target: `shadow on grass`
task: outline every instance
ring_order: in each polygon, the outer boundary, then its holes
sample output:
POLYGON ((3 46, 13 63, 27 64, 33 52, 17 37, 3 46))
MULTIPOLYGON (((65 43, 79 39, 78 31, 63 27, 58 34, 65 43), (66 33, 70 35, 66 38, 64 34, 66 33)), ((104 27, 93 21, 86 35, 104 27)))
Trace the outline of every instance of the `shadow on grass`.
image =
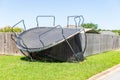
POLYGON ((37 59, 32 59, 32 60, 28 57, 22 57, 20 58, 22 61, 33 62, 39 62, 52 63, 63 63, 64 61, 53 60, 43 59, 39 59, 41 60, 37 59))
POLYGON ((31 60, 27 57, 21 57, 20 59, 23 61, 29 61, 31 60))

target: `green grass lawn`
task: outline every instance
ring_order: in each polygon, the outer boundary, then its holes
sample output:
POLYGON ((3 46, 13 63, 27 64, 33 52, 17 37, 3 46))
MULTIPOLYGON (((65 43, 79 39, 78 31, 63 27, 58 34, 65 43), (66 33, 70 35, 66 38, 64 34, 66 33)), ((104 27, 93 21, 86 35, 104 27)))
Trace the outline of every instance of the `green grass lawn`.
POLYGON ((120 52, 118 51, 108 51, 110 52, 105 52, 101 54, 91 56, 87 57, 85 61, 83 62, 75 63, 71 63, 63 62, 65 63, 53 62, 31 62, 20 59, 24 57, 19 56, 0 56, 0 80, 85 80, 93 75, 102 71, 115 65, 120 63, 120 52))

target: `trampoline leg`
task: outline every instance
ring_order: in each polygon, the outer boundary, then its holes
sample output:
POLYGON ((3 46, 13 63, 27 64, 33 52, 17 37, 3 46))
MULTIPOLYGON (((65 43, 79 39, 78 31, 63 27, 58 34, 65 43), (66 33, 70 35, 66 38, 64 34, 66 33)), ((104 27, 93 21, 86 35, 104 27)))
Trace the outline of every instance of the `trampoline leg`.
POLYGON ((20 50, 22 54, 26 56, 27 57, 29 57, 30 61, 33 61, 33 59, 30 53, 28 52, 27 51, 28 55, 28 56, 21 50, 20 50))
POLYGON ((74 57, 78 63, 79 60, 74 50, 71 45, 67 40, 67 38, 66 40, 64 36, 64 38, 70 48, 74 56, 74 57))
POLYGON ((28 56, 30 60, 30 61, 34 61, 33 60, 31 53, 28 52, 28 56))
POLYGON ((79 52, 78 54, 77 52, 75 59, 76 57, 78 61, 84 61, 84 55, 83 54, 79 52))

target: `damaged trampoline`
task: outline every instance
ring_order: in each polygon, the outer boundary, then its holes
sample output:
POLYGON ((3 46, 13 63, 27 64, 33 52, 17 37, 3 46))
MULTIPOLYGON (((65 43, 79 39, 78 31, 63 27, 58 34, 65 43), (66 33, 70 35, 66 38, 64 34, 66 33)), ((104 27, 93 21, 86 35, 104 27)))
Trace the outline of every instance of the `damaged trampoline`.
POLYGON ((33 28, 27 29, 27 31, 25 25, 24 20, 22 20, 13 26, 13 28, 17 25, 22 22, 24 26, 24 31, 18 34, 13 31, 12 39, 15 41, 16 45, 24 55, 30 58, 30 60, 40 60, 59 61, 69 61, 67 62, 83 61, 84 59, 84 54, 86 47, 86 35, 84 29, 81 25, 81 24, 83 24, 83 20, 84 22, 83 16, 68 16, 67 19, 67 28, 63 28, 63 27, 59 25, 55 25, 55 16, 37 16, 36 18, 37 26, 33 28), (42 17, 48 17, 53 19, 53 25, 51 26, 43 27, 45 26, 40 26, 39 23, 38 19, 42 17), (69 24, 69 20, 70 18, 74 18, 75 24, 74 28, 70 28, 69 24), (84 47, 83 45, 84 43, 84 47), (83 36, 85 37, 82 37, 83 36))

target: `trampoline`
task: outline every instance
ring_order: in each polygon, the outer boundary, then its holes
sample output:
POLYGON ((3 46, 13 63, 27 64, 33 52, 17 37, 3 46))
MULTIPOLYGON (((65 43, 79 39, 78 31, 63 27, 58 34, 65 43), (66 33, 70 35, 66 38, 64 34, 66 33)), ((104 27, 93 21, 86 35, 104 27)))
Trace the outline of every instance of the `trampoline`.
MULTIPOLYGON (((26 29, 24 22, 24 20, 22 20, 13 26, 13 28, 20 23, 23 22, 24 28, 25 30, 22 32, 18 34, 14 33, 14 35, 12 35, 12 39, 15 41, 16 45, 21 51, 24 55, 29 57, 31 60, 36 59, 42 60, 40 59, 48 60, 67 61, 71 62, 76 61, 80 61, 84 60, 84 54, 83 54, 85 50, 85 45, 83 50, 82 48, 81 35, 82 33, 80 32, 85 30, 84 29, 83 27, 79 25, 80 24, 80 20, 81 16, 68 16, 67 19, 67 28, 64 28, 59 25, 56 26, 55 23, 55 17, 53 16, 38 16, 36 17, 37 27, 32 28, 27 30, 26 29), (38 18, 40 18, 41 17, 48 17, 53 18, 53 26, 45 27, 40 27, 39 25, 38 18), (74 19, 78 18, 79 20, 78 24, 76 21, 75 20, 76 26, 75 24, 75 28, 69 28, 69 18, 72 18, 70 17, 74 17, 74 19)), ((84 34, 85 36, 85 31, 84 34)))

